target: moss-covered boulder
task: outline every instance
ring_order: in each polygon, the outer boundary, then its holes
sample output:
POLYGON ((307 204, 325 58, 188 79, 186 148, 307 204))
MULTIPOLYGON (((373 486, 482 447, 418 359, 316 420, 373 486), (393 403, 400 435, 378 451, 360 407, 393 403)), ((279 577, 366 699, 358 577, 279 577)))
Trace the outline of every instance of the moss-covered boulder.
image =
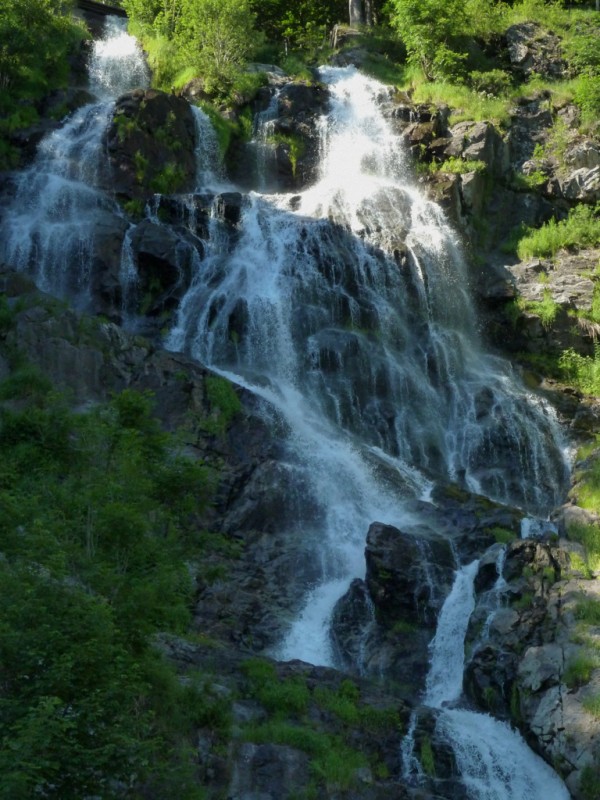
POLYGON ((184 99, 153 89, 147 90, 137 89, 122 96, 116 103, 111 122, 106 134, 106 145, 112 170, 111 179, 111 189, 126 203, 141 205, 155 193, 171 193, 179 191, 191 191, 195 186, 196 164, 195 156, 196 132, 192 109, 184 99))

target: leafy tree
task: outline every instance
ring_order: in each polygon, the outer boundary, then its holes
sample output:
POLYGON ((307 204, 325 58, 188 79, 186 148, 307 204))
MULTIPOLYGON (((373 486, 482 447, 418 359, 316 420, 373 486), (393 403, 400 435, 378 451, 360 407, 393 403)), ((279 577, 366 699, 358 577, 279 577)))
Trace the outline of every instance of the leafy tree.
POLYGON ((455 76, 459 73, 467 54, 459 52, 457 41, 467 27, 467 17, 464 0, 391 0, 391 22, 406 45, 409 62, 418 64, 429 79, 434 79, 455 76))
POLYGON ((229 86, 237 75, 257 43, 258 36, 255 29, 255 16, 251 8, 249 0, 181 0, 181 14, 178 21, 176 34, 179 47, 182 66, 194 66, 203 77, 209 91, 229 86))
POLYGON ((270 41, 289 44, 294 47, 312 46, 316 43, 320 43, 327 32, 335 23, 348 20, 348 0, 299 0, 292 4, 284 0, 251 0, 251 4, 257 18, 257 27, 264 32, 270 41))

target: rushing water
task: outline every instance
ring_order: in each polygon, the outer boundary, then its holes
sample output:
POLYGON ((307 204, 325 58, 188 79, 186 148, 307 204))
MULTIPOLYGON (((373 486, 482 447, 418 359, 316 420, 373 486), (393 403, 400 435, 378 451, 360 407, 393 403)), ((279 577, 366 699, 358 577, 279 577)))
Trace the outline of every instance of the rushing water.
POLYGON ((437 205, 427 201, 409 181, 404 149, 381 112, 380 100, 387 90, 353 69, 323 68, 320 74, 331 90, 331 111, 321 122, 321 168, 318 182, 300 195, 249 195, 236 248, 213 249, 183 303, 168 346, 186 351, 269 400, 289 425, 288 453, 300 471, 319 515, 304 526, 304 537, 315 542, 321 573, 309 593, 305 606, 277 655, 332 663, 327 626, 333 604, 351 578, 362 575, 364 538, 369 523, 375 519, 405 527, 416 521, 404 509, 403 497, 427 496, 431 477, 460 481, 469 489, 544 514, 558 501, 566 472, 553 410, 523 388, 505 361, 486 354, 479 344, 464 261, 455 235, 437 205), (385 471, 396 475, 392 486, 380 478, 385 471))
MULTIPOLYGON (((469 619, 474 607, 473 585, 479 564, 475 561, 458 570, 453 587, 444 604, 439 619, 436 634, 431 644, 431 662, 424 703, 439 710, 435 731, 452 746, 461 777, 471 800, 567 800, 570 796, 564 784, 547 764, 530 750, 520 735, 507 724, 496 720, 489 716, 458 707, 451 707, 460 700, 464 666, 464 641, 469 619)), ((419 770, 409 748, 403 748, 405 774, 419 770)))
MULTIPOLYGON (((319 181, 299 195, 249 193, 234 243, 215 219, 210 222, 207 242, 193 257, 194 276, 166 344, 172 350, 183 350, 267 400, 287 429, 285 464, 291 485, 302 486, 302 508, 289 523, 289 534, 303 537, 314 575, 294 624, 275 655, 333 665, 329 631, 332 608, 354 577, 364 574, 364 542, 369 523, 378 520, 409 530, 422 522, 412 510, 415 498, 427 499, 435 480, 456 481, 467 488, 543 516, 559 501, 566 476, 560 434, 552 409, 522 387, 505 361, 485 353, 478 339, 465 266, 457 239, 437 205, 426 200, 410 181, 405 151, 380 110, 387 89, 350 68, 322 68, 321 77, 330 89, 331 109, 321 121, 321 164, 319 181)), ((139 48, 116 21, 110 21, 105 39, 96 43, 90 69, 92 89, 100 101, 75 113, 65 125, 42 142, 35 164, 20 177, 15 201, 3 227, 2 258, 34 276, 41 288, 86 302, 96 242, 108 217, 123 219, 121 271, 124 303, 137 278, 130 245, 133 227, 102 187, 110 184, 101 142, 116 96, 132 86, 147 84, 147 73, 139 48)), ((440 710, 439 731, 455 744, 456 757, 473 798, 500 800, 566 797, 550 770, 539 764, 512 731, 489 718, 444 706, 461 695, 464 635, 472 606, 472 586, 477 562, 458 570, 455 587, 445 603, 434 642, 425 702, 440 710), (512 778, 505 768, 512 763, 523 764, 524 777, 512 778)), ((204 115, 198 111, 198 189, 221 191, 229 187, 216 165, 216 144, 204 115)), ((260 189, 268 186, 268 137, 259 125, 256 150, 261 154, 260 189)), ((183 224, 193 227, 194 199, 182 199, 183 224)), ((160 197, 146 211, 158 225, 160 197)), ((270 125, 273 107, 262 118, 262 127, 270 125)))
POLYGON ((104 38, 94 42, 89 67, 91 91, 99 100, 76 111, 65 124, 42 140, 34 164, 18 176, 16 197, 7 223, 3 228, 2 254, 6 263, 32 274, 41 289, 60 295, 74 294, 80 305, 87 305, 92 266, 98 236, 120 210, 112 197, 102 189, 108 180, 107 165, 102 146, 102 136, 109 122, 115 97, 130 89, 149 84, 149 74, 143 55, 135 39, 124 31, 125 20, 108 16, 104 38))

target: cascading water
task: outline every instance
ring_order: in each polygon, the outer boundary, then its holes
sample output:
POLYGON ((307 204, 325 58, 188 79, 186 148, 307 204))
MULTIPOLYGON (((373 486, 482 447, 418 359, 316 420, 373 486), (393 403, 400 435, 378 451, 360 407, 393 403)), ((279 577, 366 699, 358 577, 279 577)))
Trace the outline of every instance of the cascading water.
MULTIPOLYGON (((451 706, 457 704, 462 693, 464 662, 464 641, 469 619, 475 604, 473 586, 479 564, 476 560, 458 570, 453 587, 444 604, 439 619, 436 634, 431 644, 431 664, 423 703, 438 710, 436 733, 452 747, 461 777, 471 800, 541 800, 546 797, 555 800, 567 800, 570 796, 564 784, 547 764, 530 750, 520 735, 507 724, 498 721, 487 715, 451 706)), ((402 750, 405 777, 421 777, 420 766, 412 751, 415 722, 413 718, 411 729, 402 750)))
POLYGON ((7 224, 3 228, 2 254, 5 262, 20 270, 30 272, 41 289, 60 295, 71 295, 81 305, 87 305, 96 237, 120 211, 116 203, 101 187, 107 184, 106 163, 102 149, 102 135, 109 121, 114 98, 130 89, 149 84, 149 74, 142 52, 135 39, 125 32, 126 20, 107 17, 104 37, 94 42, 89 66, 90 90, 100 101, 77 110, 63 126, 42 140, 34 163, 18 177, 16 196, 7 224))
MULTIPOLYGON (((301 537, 314 568, 305 603, 277 655, 327 665, 335 661, 328 635, 332 608, 353 577, 363 575, 364 536, 371 521, 380 520, 408 530, 422 523, 411 501, 429 496, 434 480, 455 480, 470 489, 543 515, 559 500, 566 474, 558 429, 551 409, 521 387, 505 361, 485 354, 479 345, 460 248, 442 213, 410 184, 404 150, 383 116, 379 103, 388 90, 352 69, 323 68, 320 75, 331 91, 331 111, 321 122, 323 157, 319 182, 298 196, 249 194, 234 247, 216 218, 211 220, 202 256, 194 250, 194 276, 166 345, 173 350, 185 350, 270 403, 287 428, 285 467, 292 483, 302 486, 302 508, 289 525, 289 534, 301 537)), ((123 218, 122 277, 124 299, 136 278, 130 247, 129 225, 112 199, 100 189, 105 179, 100 142, 112 108, 111 98, 130 87, 146 84, 147 75, 136 43, 111 21, 106 38, 96 44, 91 67, 92 89, 102 102, 79 110, 62 128, 45 139, 33 167, 22 175, 3 233, 3 260, 33 275, 42 289, 86 300, 96 237, 108 216, 123 218)), ((438 723, 461 745, 456 752, 468 787, 485 786, 489 796, 469 787, 474 797, 502 800, 540 797, 555 778, 532 768, 537 795, 518 783, 507 784, 470 735, 474 715, 443 709, 438 723)), ((459 613, 441 614, 426 699, 437 708, 460 693, 462 651, 474 565, 459 570, 457 587, 446 603, 463 598, 459 613), (436 659, 454 663, 450 690, 436 659)), ((198 190, 222 191, 228 189, 204 148, 198 150, 198 190)), ((195 201, 182 199, 182 225, 194 229, 195 201)), ((204 114, 196 112, 202 141, 212 141, 204 114)), ((499 729, 482 716, 492 748, 499 729)), ((146 213, 158 225, 160 200, 146 213)))
POLYGON ((321 122, 323 160, 319 182, 299 196, 250 194, 235 250, 213 252, 184 301, 168 347, 189 351, 202 362, 252 389, 279 409, 290 430, 287 452, 310 488, 313 518, 301 524, 304 539, 312 541, 322 563, 307 603, 278 655, 331 663, 327 626, 332 606, 351 578, 362 574, 364 537, 369 523, 376 519, 400 526, 416 521, 405 511, 402 498, 427 495, 430 476, 462 482, 470 489, 542 514, 558 502, 566 473, 553 411, 521 387, 505 361, 485 354, 479 345, 463 261, 455 236, 438 208, 407 182, 407 165, 400 139, 392 133, 378 105, 387 89, 350 68, 322 68, 321 75, 331 92, 331 111, 321 122), (395 472, 394 487, 381 476, 395 472))

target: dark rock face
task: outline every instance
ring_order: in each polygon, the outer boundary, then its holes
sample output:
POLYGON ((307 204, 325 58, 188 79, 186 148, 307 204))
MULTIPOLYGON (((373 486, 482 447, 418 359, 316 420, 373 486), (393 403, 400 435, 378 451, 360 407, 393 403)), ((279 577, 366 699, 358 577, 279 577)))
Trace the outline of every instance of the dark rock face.
MULTIPOLYGON (((230 175, 236 183, 246 189, 261 185, 269 191, 281 191, 300 190, 314 182, 318 175, 319 138, 318 119, 326 111, 329 95, 326 87, 321 84, 308 84, 300 82, 286 82, 278 91, 273 119, 269 123, 265 141, 258 148, 239 142, 228 158, 230 175), (266 170, 258 163, 259 159, 267 165, 266 170)), ((265 89, 258 99, 262 107, 254 110, 265 110, 269 104, 275 90, 265 89)))
MULTIPOLYGON (((378 522, 370 525, 365 553, 367 566, 366 581, 355 580, 346 594, 335 607, 332 630, 335 649, 346 669, 367 675, 388 675, 397 681, 403 697, 414 698, 423 690, 429 664, 429 643, 435 632, 438 615, 454 581, 457 552, 460 563, 466 563, 480 556, 494 541, 494 530, 500 528, 518 535, 522 513, 452 487, 436 489, 433 499, 435 504, 417 503, 414 510, 421 518, 421 525, 410 533, 378 522)), ((484 568, 480 580, 486 581, 484 568)), ((490 568, 495 575, 495 561, 490 568)))
POLYGON ((106 132, 106 143, 111 167, 110 188, 125 200, 146 201, 156 192, 167 193, 178 191, 190 191, 194 188, 196 167, 194 152, 196 141, 194 119, 190 106, 184 99, 155 90, 144 90, 138 89, 123 95, 116 103, 111 124, 106 132))

